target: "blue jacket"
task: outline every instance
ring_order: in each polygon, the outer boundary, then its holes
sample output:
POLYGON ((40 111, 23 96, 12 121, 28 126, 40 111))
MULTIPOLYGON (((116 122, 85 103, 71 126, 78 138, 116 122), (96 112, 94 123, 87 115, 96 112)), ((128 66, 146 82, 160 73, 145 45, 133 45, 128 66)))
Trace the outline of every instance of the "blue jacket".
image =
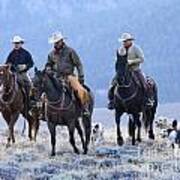
POLYGON ((6 62, 6 64, 10 64, 12 65, 12 69, 11 69, 13 72, 17 70, 18 69, 18 65, 24 64, 26 65, 26 69, 21 72, 26 72, 31 68, 32 68, 34 64, 31 54, 26 50, 22 48, 18 49, 20 50, 13 49, 8 56, 6 62))

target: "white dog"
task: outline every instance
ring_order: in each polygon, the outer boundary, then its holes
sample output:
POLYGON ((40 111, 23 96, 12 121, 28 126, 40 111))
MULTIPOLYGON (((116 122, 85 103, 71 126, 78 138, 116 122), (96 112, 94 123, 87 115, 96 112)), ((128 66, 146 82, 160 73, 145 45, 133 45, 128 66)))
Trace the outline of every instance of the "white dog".
POLYGON ((92 130, 91 141, 93 146, 97 146, 103 143, 104 141, 104 128, 101 123, 94 123, 92 126, 92 130))

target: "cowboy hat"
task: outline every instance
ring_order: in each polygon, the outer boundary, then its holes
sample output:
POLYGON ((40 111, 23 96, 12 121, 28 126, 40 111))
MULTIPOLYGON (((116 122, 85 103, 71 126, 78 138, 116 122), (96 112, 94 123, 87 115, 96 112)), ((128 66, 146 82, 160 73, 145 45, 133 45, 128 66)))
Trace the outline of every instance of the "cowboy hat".
POLYGON ((119 39, 117 40, 120 42, 126 41, 129 40, 134 40, 133 36, 129 33, 123 33, 119 39))
POLYGON ((24 39, 17 35, 16 36, 15 35, 11 41, 13 43, 24 43, 24 39))
POLYGON ((52 34, 52 35, 48 40, 49 44, 53 44, 56 43, 61 40, 65 39, 67 38, 63 36, 61 32, 56 32, 52 34))

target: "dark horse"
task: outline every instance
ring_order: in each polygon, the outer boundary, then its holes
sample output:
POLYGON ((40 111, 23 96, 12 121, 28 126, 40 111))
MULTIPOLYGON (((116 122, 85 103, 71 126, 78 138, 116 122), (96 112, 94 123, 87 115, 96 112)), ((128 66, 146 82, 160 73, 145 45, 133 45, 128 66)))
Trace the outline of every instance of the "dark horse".
POLYGON ((135 145, 135 141, 137 140, 137 141, 141 142, 141 125, 140 116, 141 112, 143 113, 144 121, 146 129, 150 128, 149 129, 149 138, 154 139, 153 126, 154 115, 155 115, 157 104, 157 90, 155 82, 151 79, 151 86, 149 91, 151 92, 151 96, 154 100, 154 102, 152 107, 146 107, 144 101, 144 93, 139 81, 135 75, 129 68, 127 59, 127 55, 122 56, 118 54, 117 56, 116 71, 116 75, 117 85, 115 89, 114 95, 115 111, 115 119, 117 127, 117 143, 120 145, 124 144, 123 143, 123 138, 121 134, 120 125, 120 119, 122 114, 126 112, 126 113, 130 115, 129 122, 129 134, 132 138, 132 145, 135 145), (135 137, 135 131, 136 127, 138 127, 137 138, 136 140, 135 137))
POLYGON ((36 132, 38 128, 35 126, 38 125, 27 111, 26 106, 27 108, 26 103, 24 99, 24 93, 17 80, 17 76, 10 71, 10 65, 1 65, 0 68, 0 110, 2 114, 3 118, 4 118, 8 125, 9 131, 7 142, 7 147, 11 146, 10 145, 11 139, 13 144, 15 142, 14 131, 14 126, 20 114, 22 114, 28 122, 29 126, 29 127, 28 135, 31 141, 33 139, 32 134, 32 132, 33 128, 35 131, 35 135, 34 140, 35 140, 37 132, 36 132))
POLYGON ((74 152, 78 154, 79 152, 78 148, 77 148, 75 143, 74 132, 75 128, 77 129, 79 136, 80 134, 82 145, 84 150, 84 154, 86 154, 88 150, 88 146, 90 141, 91 127, 91 117, 93 109, 94 101, 91 95, 90 96, 90 101, 89 108, 91 115, 88 117, 82 117, 82 122, 84 127, 85 135, 86 138, 84 143, 84 139, 83 132, 80 125, 79 119, 77 119, 81 117, 81 108, 71 89, 65 81, 64 78, 62 80, 58 80, 53 76, 49 74, 44 70, 45 71, 40 71, 35 68, 35 76, 33 79, 33 83, 34 87, 38 89, 41 95, 44 91, 47 97, 47 120, 48 128, 50 132, 51 136, 51 140, 52 150, 51 155, 53 156, 55 155, 56 133, 56 126, 59 125, 64 125, 68 127, 69 135, 69 140, 74 150, 74 152))

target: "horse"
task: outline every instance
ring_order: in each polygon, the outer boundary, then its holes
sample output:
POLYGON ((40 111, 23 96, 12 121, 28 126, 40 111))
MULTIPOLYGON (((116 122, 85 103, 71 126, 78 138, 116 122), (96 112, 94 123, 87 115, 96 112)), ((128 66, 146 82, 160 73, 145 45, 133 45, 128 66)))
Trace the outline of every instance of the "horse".
POLYGON ((73 148, 74 152, 74 153, 79 154, 79 151, 75 143, 74 132, 75 128, 76 128, 81 139, 83 149, 85 155, 88 151, 88 146, 90 141, 91 129, 91 119, 93 110, 94 102, 92 94, 90 92, 90 101, 89 106, 90 116, 82 116, 82 111, 78 101, 74 94, 72 90, 63 78, 61 80, 56 78, 52 75, 45 71, 46 70, 41 71, 36 68, 35 69, 35 75, 33 79, 33 86, 39 91, 39 95, 43 93, 43 91, 46 95, 47 99, 46 111, 47 123, 48 127, 51 137, 51 145, 52 147, 51 152, 51 156, 55 156, 56 154, 56 147, 55 149, 56 141, 56 126, 59 125, 64 126, 64 125, 68 127, 69 135, 69 141, 73 148), (82 123, 84 128, 85 134, 85 142, 79 119, 81 116, 82 118, 82 123))
POLYGON ((37 129, 37 124, 33 117, 27 112, 24 92, 18 82, 16 74, 11 72, 11 66, 9 65, 0 65, 0 110, 2 114, 2 115, 6 122, 8 126, 8 135, 6 147, 9 147, 11 143, 15 143, 14 130, 14 126, 20 114, 22 114, 25 119, 27 119, 29 127, 28 131, 28 135, 30 140, 34 140, 36 139, 37 129), (32 135, 32 130, 36 131, 33 133, 35 133, 34 138, 32 135))
POLYGON ((135 145, 136 140, 141 143, 141 125, 140 116, 142 112, 143 114, 143 120, 146 130, 149 128, 149 137, 150 139, 154 139, 153 125, 154 116, 156 112, 157 104, 157 87, 155 83, 156 82, 151 79, 152 84, 151 91, 151 96, 154 100, 153 105, 152 107, 146 107, 144 99, 144 92, 141 85, 139 81, 134 73, 129 67, 127 59, 127 55, 120 55, 118 52, 117 56, 116 69, 116 80, 117 84, 114 91, 115 116, 115 118, 117 129, 117 142, 119 146, 123 145, 124 141, 121 133, 120 126, 120 122, 122 114, 125 113, 129 114, 129 136, 132 137, 132 145, 135 145), (136 128, 137 127, 138 129, 137 134, 137 138, 135 138, 136 128))

